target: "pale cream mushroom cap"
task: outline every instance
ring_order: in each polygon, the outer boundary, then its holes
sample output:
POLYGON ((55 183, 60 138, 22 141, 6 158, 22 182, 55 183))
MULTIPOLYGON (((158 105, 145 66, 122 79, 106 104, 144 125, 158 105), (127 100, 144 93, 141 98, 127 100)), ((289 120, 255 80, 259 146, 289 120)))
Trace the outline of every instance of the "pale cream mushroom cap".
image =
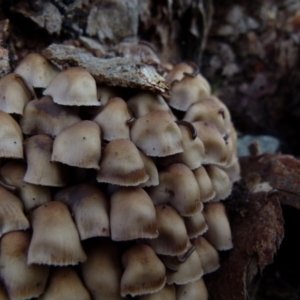
POLYGON ((23 116, 20 121, 20 125, 24 134, 29 135, 42 134, 46 134, 55 137, 62 131, 66 128, 80 121, 81 121, 76 110, 74 108, 62 106, 54 103, 50 96, 45 96, 40 99, 36 99, 28 103, 25 108, 23 116))
POLYGON ((157 254, 164 255, 176 256, 184 254, 186 252, 188 243, 188 237, 183 218, 179 214, 175 209, 170 206, 166 205, 158 205, 154 207, 156 211, 157 229, 159 234, 157 238, 145 242, 152 247, 152 248, 157 254))
POLYGON ((51 162, 58 162, 72 166, 83 168, 90 168, 98 170, 101 154, 101 131, 99 125, 94 122, 87 120, 83 121, 80 121, 65 129, 55 138, 53 145, 53 149, 51 158, 51 162))
POLYGON ((232 164, 228 167, 224 167, 222 168, 227 174, 230 179, 233 183, 241 179, 241 170, 238 158, 236 157, 232 164))
POLYGON ((28 253, 28 264, 41 264, 65 266, 66 265, 75 265, 86 260, 86 256, 81 245, 79 235, 70 213, 67 207, 64 203, 57 201, 52 201, 41 206, 33 211, 31 215, 31 223, 33 230, 33 234, 28 253))
POLYGON ((16 188, 16 195, 23 201, 25 213, 47 202, 51 201, 51 195, 49 187, 36 185, 28 183, 23 180, 27 167, 26 163, 22 162, 13 161, 6 164, 0 169, 0 173, 4 181, 8 184, 16 188))
POLYGON ((188 217, 184 217, 184 220, 188 236, 190 237, 188 238, 194 238, 205 233, 208 229, 208 227, 203 214, 201 213, 203 212, 198 212, 198 213, 192 216, 188 217))
POLYGON ((111 99, 106 103, 102 109, 92 120, 97 123, 100 127, 103 135, 103 139, 109 141, 122 138, 126 139, 130 139, 130 135, 129 124, 126 123, 131 119, 131 115, 127 107, 126 103, 123 99, 115 97, 111 99))
POLYGON ((21 200, 16 196, 0 186, 0 221, 1 219, 0 226, 0 238, 4 234, 12 231, 21 230, 25 230, 30 228, 30 224, 23 212, 23 205, 21 200))
POLYGON ((31 238, 31 234, 29 232, 19 231, 15 231, 6 234, 1 238, 0 249, 1 254, 0 259, 0 274, 5 286, 11 300, 28 299, 35 297, 37 297, 43 293, 47 281, 49 270, 49 266, 29 265, 27 263, 27 253, 31 238))
POLYGON ((127 249, 122 256, 122 263, 124 268, 124 272, 121 279, 121 295, 125 296, 129 294, 134 297, 135 296, 154 293, 160 291, 164 286, 166 282, 166 270, 164 265, 161 261, 156 255, 154 251, 149 246, 142 244, 136 244, 127 249))
POLYGON ((65 186, 67 183, 67 167, 59 163, 55 162, 51 162, 52 148, 53 142, 52 138, 46 135, 36 135, 29 138, 24 142, 25 146, 25 150, 27 159, 27 169, 26 173, 24 177, 24 181, 30 183, 38 185, 49 186, 65 186))
POLYGON ((81 266, 83 280, 85 285, 91 294, 93 300, 124 300, 129 298, 126 298, 121 297, 120 284, 122 273, 121 259, 118 245, 109 240, 103 239, 89 240, 85 246, 85 250, 87 254, 87 259, 81 266))
POLYGON ((65 188, 57 192, 54 197, 54 200, 61 201, 66 204, 67 204, 71 211, 77 227, 81 240, 84 240, 88 238, 100 236, 110 236, 109 207, 108 200, 100 188, 100 187, 92 184, 82 183, 81 184, 65 188))
POLYGON ((97 182, 103 182, 123 186, 136 186, 147 181, 149 177, 146 173, 143 161, 136 146, 129 140, 125 139, 117 139, 112 141, 107 144, 103 151, 100 164, 100 169, 97 175, 97 182))
POLYGON ((131 139, 135 145, 143 151, 146 155, 151 156, 155 156, 162 157, 178 153, 183 152, 182 143, 182 135, 181 131, 178 126, 173 119, 171 115, 167 112, 158 110, 149 113, 138 119, 133 122, 130 133, 131 139))
POLYGON ((202 279, 187 284, 185 285, 180 285, 176 287, 177 293, 176 292, 177 297, 177 300, 207 300, 209 299, 209 295, 203 279, 201 278, 202 279))
POLYGON ((214 164, 222 166, 226 165, 228 157, 228 150, 226 142, 218 130, 216 126, 212 123, 202 121, 198 121, 191 124, 196 128, 199 139, 203 142, 205 150, 205 156, 203 164, 214 164))
POLYGON ((101 103, 101 106, 104 106, 111 98, 118 97, 118 93, 119 94, 116 87, 112 87, 101 85, 97 87, 97 98, 100 103, 101 103))
POLYGON ((216 194, 216 192, 215 192, 210 178, 207 173, 206 169, 202 166, 192 171, 198 184, 200 189, 201 197, 201 202, 206 202, 212 199, 216 194))
POLYGON ((139 118, 143 116, 152 111, 160 110, 161 111, 165 111, 169 113, 172 117, 174 120, 175 118, 170 108, 163 98, 162 96, 153 93, 147 92, 139 92, 139 93, 129 99, 127 102, 128 107, 133 114, 135 118, 139 118))
POLYGON ((91 75, 88 71, 80 67, 72 67, 74 68, 69 68, 62 71, 56 76, 55 76, 46 89, 43 94, 48 95, 52 97, 54 102, 61 105, 72 106, 98 106, 101 104, 97 99, 97 91, 95 79, 91 75))
POLYGON ((137 297, 138 300, 176 300, 176 290, 174 285, 165 285, 163 289, 158 292, 151 294, 140 296, 137 297))
POLYGON ((45 291, 42 296, 39 297, 38 300, 69 300, 69 299, 91 300, 91 296, 83 284, 77 273, 74 268, 68 267, 61 267, 53 270, 50 275, 45 291))
POLYGON ((143 161, 145 169, 146 172, 149 177, 149 179, 145 182, 140 184, 141 187, 157 186, 159 183, 159 177, 157 168, 152 158, 146 155, 140 150, 139 149, 139 153, 143 161))
POLYGON ((136 239, 140 238, 155 239, 158 235, 156 221, 156 212, 153 204, 147 193, 140 187, 122 188, 118 190, 111 196, 110 201, 111 205, 110 214, 111 238, 115 241, 123 241, 136 239))
POLYGON ((186 63, 178 63, 180 64, 175 65, 171 71, 167 74, 166 79, 166 81, 170 86, 173 81, 180 81, 186 76, 185 73, 192 74, 194 71, 194 66, 186 63))
POLYGON ((213 188, 216 193, 216 194, 213 199, 209 200, 213 202, 214 202, 226 199, 230 194, 232 189, 232 182, 228 176, 226 172, 219 167, 214 165, 209 165, 205 166, 208 176, 209 176, 213 186, 213 188))
POLYGON ((46 88, 54 77, 58 74, 60 70, 54 65, 41 55, 36 53, 31 53, 26 56, 19 64, 15 70, 15 73, 19 74, 24 77, 27 82, 31 85, 36 88, 46 88))
POLYGON ((10 114, 17 114, 22 115, 25 106, 34 96, 34 91, 28 85, 21 76, 17 74, 12 73, 5 76, 0 79, 0 110, 10 114))
POLYGON ((173 207, 183 216, 190 216, 197 213, 201 210, 201 200, 200 190, 197 182, 192 172, 186 165, 178 163, 179 164, 173 164, 163 169, 159 173, 159 179, 160 185, 148 188, 147 191, 155 205, 162 204, 168 204, 173 207))
POLYGON ((202 267, 204 271, 204 274, 210 273, 215 271, 216 270, 220 267, 219 255, 217 250, 203 237, 202 236, 198 236, 197 238, 191 240, 191 242, 195 247, 195 249, 199 256, 201 261, 202 267))
POLYGON ((232 249, 233 248, 231 231, 229 221, 226 213, 225 206, 220 202, 216 202, 214 203, 209 203, 205 205, 204 210, 204 216, 208 225, 209 230, 205 233, 204 237, 219 251, 232 249))
POLYGON ((1 127, 0 134, 0 157, 13 158, 23 158, 23 137, 21 129, 17 122, 8 114, 0 110, 0 129, 1 127))

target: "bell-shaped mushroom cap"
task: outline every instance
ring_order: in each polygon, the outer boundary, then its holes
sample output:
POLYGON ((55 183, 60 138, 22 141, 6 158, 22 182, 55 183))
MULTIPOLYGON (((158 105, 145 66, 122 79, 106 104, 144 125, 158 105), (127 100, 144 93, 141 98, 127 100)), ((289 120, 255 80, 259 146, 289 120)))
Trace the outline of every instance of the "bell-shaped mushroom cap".
POLYGON ((104 140, 110 141, 117 139, 130 139, 130 135, 129 126, 126 121, 130 121, 131 115, 124 100, 116 97, 109 100, 100 112, 94 117, 93 121, 100 125, 104 140))
POLYGON ((167 272, 167 284, 171 284, 173 283, 182 285, 187 283, 192 282, 201 278, 203 274, 203 270, 201 264, 199 256, 195 250, 195 246, 194 248, 189 241, 189 249, 186 254, 181 257, 183 258, 171 256, 165 256, 163 260, 166 266, 167 272))
POLYGON ((206 202, 212 199, 216 194, 216 192, 215 192, 210 178, 207 173, 206 169, 202 166, 193 171, 195 178, 198 183, 200 189, 201 197, 201 202, 206 202))
POLYGON ((37 264, 58 265, 62 266, 67 265, 74 265, 86 260, 86 256, 81 245, 78 232, 67 207, 64 203, 57 201, 52 201, 35 209, 31 215, 31 222, 33 230, 33 234, 28 253, 28 264, 37 264))
POLYGON ((226 214, 225 206, 220 202, 216 202, 214 203, 209 203, 205 205, 204 210, 204 216, 208 225, 209 230, 205 233, 204 237, 219 251, 232 249, 233 248, 231 231, 229 221, 226 214))
POLYGON ((152 93, 148 92, 139 92, 139 93, 132 97, 127 101, 127 104, 130 110, 133 114, 135 118, 139 118, 149 113, 150 112, 158 110, 168 112, 175 120, 175 117, 172 112, 171 110, 165 101, 162 97, 162 96, 152 93))
POLYGON ((111 204, 110 216, 111 232, 111 239, 117 241, 123 241, 141 238, 147 238, 152 239, 158 236, 156 225, 156 212, 153 203, 147 193, 140 187, 134 188, 121 188, 112 195, 110 200, 111 204))
POLYGON ((134 297, 134 296, 154 293, 157 292, 163 288, 166 282, 166 270, 164 265, 156 255, 154 251, 148 246, 143 244, 136 244, 127 249, 122 256, 122 262, 124 269, 125 269, 121 279, 121 295, 125 296, 129 294, 134 297))
POLYGON ((1 219, 0 226, 0 238, 4 234, 13 231, 20 230, 24 230, 29 229, 30 225, 28 221, 23 212, 23 206, 21 200, 13 194, 9 192, 4 188, 0 187, 0 221, 1 219))
POLYGON ((99 239, 95 240, 89 240, 85 247, 84 247, 87 254, 87 259, 81 266, 82 274, 84 283, 90 292, 93 300, 123 300, 126 298, 121 297, 120 284, 122 273, 121 259, 119 252, 119 248, 116 244, 109 240, 103 239, 99 239))
POLYGON ((101 104, 103 107, 111 98, 118 97, 118 92, 116 87, 111 87, 102 85, 97 87, 97 98, 98 100, 101 104))
POLYGON ((57 136, 61 131, 70 126, 81 120, 76 112, 73 108, 61 106, 53 102, 52 98, 48 96, 44 96, 40 100, 36 99, 28 103, 25 108, 23 116, 20 121, 20 125, 24 134, 29 135, 41 134, 45 134, 49 135, 53 137, 57 136))
POLYGON ((181 81, 186 75, 187 74, 192 75, 195 71, 195 66, 191 64, 185 63, 180 63, 176 65, 175 65, 173 69, 167 74, 166 78, 166 82, 170 85, 175 81, 181 81))
POLYGON ((211 96, 198 101, 190 106, 185 115, 183 120, 190 122, 203 121, 209 122, 214 124, 222 135, 228 134, 230 130, 230 116, 229 112, 227 108, 220 100, 213 96, 211 96))
POLYGON ((139 300, 176 300, 176 290, 174 285, 165 285, 163 289, 158 292, 151 294, 140 296, 136 298, 139 300))
POLYGON ((214 164, 222 166, 226 165, 228 157, 228 150, 225 139, 222 136, 215 125, 212 123, 202 121, 198 121, 191 124, 196 128, 198 136, 203 143, 205 148, 205 153, 204 164, 214 164))
POLYGON ((195 77, 191 76, 186 76, 180 81, 173 81, 171 85, 171 97, 168 103, 170 106, 181 111, 187 111, 190 106, 203 98, 208 97, 211 93, 211 89, 206 79, 199 74, 195 77))
POLYGON ((16 188, 16 195, 23 201, 25 213, 47 202, 51 201, 51 195, 49 187, 36 185, 31 184, 24 181, 23 179, 26 173, 27 165, 23 162, 19 162, 13 161, 6 164, 1 168, 0 172, 2 177, 6 184, 8 184, 16 188))
POLYGON ((78 122, 62 131, 55 139, 53 145, 53 150, 51 158, 52 163, 54 161, 63 163, 72 166, 83 168, 88 168, 99 169, 99 163, 101 155, 101 133, 99 125, 91 121, 86 120, 84 121, 78 122))
POLYGON ((133 122, 130 133, 131 139, 135 144, 139 148, 147 155, 152 156, 157 156, 162 157, 178 153, 183 152, 182 143, 182 136, 181 131, 178 126, 174 121, 172 117, 168 112, 162 111, 154 111, 147 114, 133 122))
POLYGON ((200 167, 204 160, 205 156, 205 151, 203 143, 196 135, 198 135, 192 124, 185 122, 181 122, 183 123, 179 123, 179 127, 182 133, 183 139, 183 152, 168 156, 161 159, 160 162, 163 165, 168 165, 172 163, 182 163, 188 166, 192 170, 196 169, 196 168, 200 167))
POLYGON ((204 237, 200 236, 198 236, 198 237, 190 241, 195 247, 195 249, 199 256, 201 261, 202 267, 204 271, 204 274, 210 273, 216 270, 220 267, 219 256, 218 252, 204 237))
POLYGON ((69 106, 98 106, 101 104, 97 99, 97 91, 95 79, 91 75, 88 71, 80 67, 73 67, 62 71, 51 81, 49 85, 46 89, 43 94, 48 95, 52 97, 54 102, 58 104, 69 106))
POLYGON ((199 212, 201 208, 200 195, 200 190, 197 182, 192 172, 186 165, 177 163, 179 164, 173 164, 165 168, 159 172, 159 180, 160 184, 158 186, 150 187, 147 191, 155 205, 162 204, 168 204, 173 207, 183 216, 190 216, 199 212))
POLYGON ((159 177, 157 168, 152 158, 151 158, 147 156, 141 151, 139 149, 139 153, 143 161, 146 173, 149 175, 149 179, 145 182, 140 184, 141 187, 157 186, 159 183, 159 177))
POLYGON ((10 114, 14 114, 13 113, 21 115, 23 114, 24 107, 28 101, 34 97, 34 93, 32 89, 28 85, 20 75, 12 73, 5 76, 1 78, 0 83, 0 110, 10 114))
POLYGON ((19 74, 24 77, 27 82, 31 85, 36 88, 46 88, 54 77, 59 73, 59 69, 45 58, 41 55, 36 53, 31 53, 26 56, 19 64, 15 70, 15 73, 19 74))
POLYGON ((205 167, 208 174, 212 183, 214 190, 216 193, 215 197, 210 201, 214 202, 226 199, 230 194, 231 192, 232 187, 232 183, 226 172, 217 166, 213 165, 208 165, 205 167))
POLYGON ((136 186, 147 181, 149 177, 146 173, 143 161, 136 146, 130 141, 126 139, 118 139, 112 141, 108 143, 104 149, 103 154, 101 159, 100 168, 97 175, 97 182, 103 182, 123 186, 136 186))
POLYGON ((16 231, 5 234, 1 239, 0 250, 1 251, 0 262, 1 267, 0 270, 0 274, 5 286, 11 300, 28 299, 35 297, 37 297, 43 293, 47 281, 49 270, 49 266, 29 265, 27 263, 27 253, 30 242, 31 236, 30 232, 19 231, 16 231))
POLYGON ((189 217, 185 217, 184 220, 188 236, 190 237, 188 238, 194 238, 205 233, 208 229, 208 227, 202 212, 198 212, 198 213, 194 215, 189 217))
POLYGON ((0 126, 1 130, 0 131, 0 157, 13 158, 23 158, 23 137, 21 129, 16 121, 8 114, 0 110, 0 126))
POLYGON ((180 300, 208 300, 209 298, 208 292, 203 279, 201 278, 202 279, 187 284, 185 285, 180 285, 176 287, 177 293, 176 292, 177 298, 175 299, 180 300))
POLYGON ((78 185, 66 188, 61 190, 55 195, 54 200, 61 201, 68 205, 71 211, 77 227, 81 240, 98 236, 110 236, 109 211, 109 203, 104 194, 98 186, 86 183, 83 183, 78 185))
POLYGON ((156 210, 157 228, 159 235, 156 239, 149 240, 147 242, 154 250, 157 254, 175 256, 181 255, 185 253, 187 249, 188 237, 183 218, 181 217, 175 209, 167 205, 159 205, 155 207, 156 210))
POLYGON ((26 173, 24 177, 24 181, 30 183, 38 185, 49 186, 65 186, 67 182, 67 171, 66 166, 59 163, 49 161, 51 158, 53 141, 49 136, 45 135, 35 135, 25 140, 25 150, 28 164, 26 173))
POLYGON ((70 299, 91 300, 91 296, 87 290, 84 286, 81 280, 76 272, 74 268, 68 267, 62 267, 60 268, 54 269, 50 276, 46 289, 42 296, 39 297, 38 300, 59 300, 66 299, 64 300, 70 299))

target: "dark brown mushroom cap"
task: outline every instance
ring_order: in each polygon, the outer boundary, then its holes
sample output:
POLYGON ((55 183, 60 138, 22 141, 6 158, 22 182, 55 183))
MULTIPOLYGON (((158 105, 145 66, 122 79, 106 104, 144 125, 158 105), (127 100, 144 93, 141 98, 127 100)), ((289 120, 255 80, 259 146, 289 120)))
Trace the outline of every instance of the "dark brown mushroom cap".
POLYGON ((11 300, 26 299, 30 299, 34 297, 37 297, 42 294, 45 288, 49 271, 49 266, 31 265, 27 265, 27 253, 32 235, 28 232, 22 231, 15 231, 6 234, 1 238, 0 249, 1 254, 0 259, 0 274, 10 298, 11 300))
POLYGON ((146 155, 151 156, 155 156, 162 157, 178 153, 183 152, 182 143, 182 134, 178 126, 174 121, 171 115, 167 112, 158 110, 149 113, 145 115, 133 122, 130 133, 131 139, 135 145, 143 151, 146 155))
POLYGON ((54 77, 59 73, 59 69, 45 58, 41 55, 36 53, 31 53, 26 56, 19 64, 15 70, 15 73, 19 74, 32 86, 36 88, 46 88, 54 77))
POLYGON ((62 131, 66 128, 80 121, 81 121, 76 110, 76 109, 59 105, 53 102, 52 98, 48 96, 45 96, 40 99, 36 99, 28 103, 25 108, 23 116, 20 121, 20 125, 24 134, 29 135, 42 134, 46 134, 55 137, 62 131))

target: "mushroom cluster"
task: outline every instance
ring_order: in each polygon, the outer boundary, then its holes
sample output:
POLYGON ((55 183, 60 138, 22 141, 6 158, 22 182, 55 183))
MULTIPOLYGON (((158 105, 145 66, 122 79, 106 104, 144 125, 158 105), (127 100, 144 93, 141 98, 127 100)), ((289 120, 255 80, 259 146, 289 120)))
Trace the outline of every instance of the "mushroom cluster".
POLYGON ((210 86, 193 64, 183 63, 175 66, 167 76, 166 81, 171 87, 171 97, 166 100, 161 96, 147 92, 131 91, 121 95, 113 88, 98 86, 92 76, 83 68, 74 67, 59 69, 41 55, 29 54, 14 71, 0 80, 0 223, 0 298, 15 300, 36 298, 40 300, 58 299, 99 300, 137 299, 192 300, 208 299, 208 295, 202 276, 219 268, 218 251, 231 249, 232 245, 230 227, 222 201, 230 194, 232 183, 239 178, 239 167, 236 155, 236 134, 226 107, 219 99, 211 95, 210 86))

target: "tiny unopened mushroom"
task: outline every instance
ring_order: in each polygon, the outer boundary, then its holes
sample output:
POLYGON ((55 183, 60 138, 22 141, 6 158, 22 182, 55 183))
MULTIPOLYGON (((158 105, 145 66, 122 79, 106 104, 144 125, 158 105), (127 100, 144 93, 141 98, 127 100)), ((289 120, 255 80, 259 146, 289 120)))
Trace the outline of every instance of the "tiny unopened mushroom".
POLYGON ((109 100, 99 113, 92 120, 97 123, 100 127, 103 135, 103 139, 109 141, 116 139, 122 139, 120 138, 129 139, 130 137, 129 125, 126 122, 131 119, 131 115, 128 109, 125 101, 120 98, 116 97, 109 100))
POLYGON ((11 161, 3 166, 0 170, 0 173, 5 183, 6 183, 16 188, 15 194, 23 201, 25 213, 47 202, 51 201, 51 197, 50 188, 46 186, 35 185, 25 182, 23 179, 26 173, 27 166, 26 163, 18 161, 11 161))
POLYGON ((182 143, 182 134, 178 126, 175 122, 172 117, 168 112, 164 111, 156 110, 158 111, 152 111, 138 119, 133 122, 130 133, 131 139, 135 145, 143 151, 146 155, 162 157, 178 153, 183 152, 182 143))
POLYGON ((164 286, 166 282, 166 270, 164 265, 151 248, 151 247, 144 244, 136 244, 127 249, 122 256, 122 264, 124 268, 124 272, 121 279, 121 294, 123 297, 127 295, 135 296, 154 293, 160 291, 164 286))
POLYGON ((17 114, 22 115, 25 106, 28 102, 30 100, 34 97, 34 93, 32 89, 28 85, 21 76, 17 74, 11 73, 1 78, 0 83, 0 110, 1 110, 9 114, 17 114))
POLYGON ((30 183, 38 185, 49 186, 65 186, 67 182, 67 171, 66 166, 56 162, 51 162, 52 148, 53 142, 52 138, 46 135, 35 135, 25 140, 25 149, 27 160, 27 169, 24 177, 24 181, 30 183))
POLYGON ((122 300, 129 299, 121 297, 120 284, 122 273, 121 258, 117 244, 105 239, 98 239, 96 240, 89 240, 85 246, 85 250, 87 254, 87 259, 81 266, 83 280, 85 285, 91 294, 93 300, 122 300))
POLYGON ((35 297, 37 297, 43 293, 47 281, 49 270, 49 266, 29 265, 27 263, 27 253, 30 242, 31 236, 30 232, 19 231, 15 231, 6 234, 1 238, 0 249, 1 254, 0 259, 0 276, 3 281, 7 291, 11 300, 28 299, 35 297))
POLYGON ((202 278, 198 280, 184 285, 178 285, 176 289, 177 293, 176 294, 177 298, 175 299, 180 300, 207 300, 209 299, 209 295, 203 279, 202 278))
POLYGON ((112 240, 117 241, 123 241, 136 239, 140 238, 155 239, 158 235, 156 221, 156 212, 153 203, 147 193, 140 187, 122 188, 118 190, 112 195, 110 200, 111 204, 110 216, 111 234, 112 240))
POLYGON ((53 79, 47 87, 43 94, 48 95, 52 97, 54 102, 58 104, 69 106, 98 106, 101 104, 97 99, 97 92, 95 79, 91 75, 88 71, 80 67, 75 67, 71 68, 68 68, 62 71, 56 76, 53 79))
POLYGON ((62 267, 54 269, 51 273, 47 285, 44 294, 37 299, 39 300, 53 300, 66 299, 64 300, 70 299, 91 300, 91 296, 87 290, 84 286, 75 269, 71 267, 62 267))
POLYGON ((53 102, 52 98, 48 96, 45 96, 40 99, 36 99, 28 103, 25 108, 23 116, 20 121, 20 123, 23 133, 27 135, 46 134, 54 137, 60 133, 61 131, 70 126, 81 120, 78 115, 75 109, 59 105, 53 102))
POLYGON ((23 137, 21 129, 17 122, 8 114, 0 110, 0 129, 1 127, 0 134, 0 157, 13 158, 23 158, 23 137))
POLYGON ((65 188, 57 192, 54 197, 54 200, 63 202, 63 203, 67 204, 71 211, 75 221, 81 240, 84 240, 88 238, 99 236, 110 236, 109 211, 109 205, 108 200, 100 188, 96 185, 85 183, 81 183, 81 184, 65 188))
POLYGON ((213 203, 209 203, 205 205, 204 210, 204 216, 208 225, 209 229, 204 236, 218 251, 227 250, 233 248, 231 231, 229 221, 226 213, 225 206, 220 202, 213 203))
POLYGON ((101 131, 99 125, 94 122, 88 120, 84 120, 76 123, 69 127, 63 130, 55 139, 53 145, 53 149, 51 159, 52 162, 58 162, 77 167, 82 168, 86 168, 99 169, 99 165, 101 154, 101 131))
POLYGON ((198 236, 197 238, 191 240, 191 243, 195 246, 195 250, 198 254, 200 258, 204 274, 210 273, 216 270, 220 267, 219 255, 217 250, 203 237, 202 236, 198 236))
POLYGON ((2 187, 0 187, 0 238, 4 234, 13 231, 20 230, 24 230, 29 229, 30 225, 28 221, 23 212, 23 206, 22 202, 19 198, 2 187))
POLYGON ((155 205, 162 204, 168 204, 173 207, 183 216, 190 216, 200 211, 201 207, 200 194, 200 190, 197 182, 191 170, 187 166, 183 164, 177 163, 178 164, 173 164, 163 169, 159 173, 159 179, 160 185, 148 188, 147 191, 155 205))
POLYGON ((104 149, 101 160, 100 165, 100 169, 97 175, 97 182, 103 182, 123 186, 136 186, 147 181, 149 177, 146 172, 143 161, 136 146, 129 140, 125 139, 117 139, 108 143, 104 149))
POLYGON ((32 86, 36 88, 46 88, 53 78, 59 73, 59 69, 45 58, 45 57, 39 54, 35 53, 31 53, 26 56, 19 64, 15 70, 15 73, 19 74, 32 86))
POLYGON ((64 203, 57 201, 52 201, 35 209, 31 215, 31 222, 33 230, 33 234, 28 253, 28 264, 41 264, 65 266, 66 265, 75 265, 86 260, 86 256, 81 245, 79 235, 70 213, 67 207, 64 203))
POLYGON ((157 205, 155 208, 156 212, 157 228, 159 234, 157 238, 147 241, 147 244, 151 246, 157 254, 164 255, 176 256, 184 254, 186 252, 188 243, 188 237, 183 218, 179 214, 175 209, 170 206, 166 205, 157 205))

